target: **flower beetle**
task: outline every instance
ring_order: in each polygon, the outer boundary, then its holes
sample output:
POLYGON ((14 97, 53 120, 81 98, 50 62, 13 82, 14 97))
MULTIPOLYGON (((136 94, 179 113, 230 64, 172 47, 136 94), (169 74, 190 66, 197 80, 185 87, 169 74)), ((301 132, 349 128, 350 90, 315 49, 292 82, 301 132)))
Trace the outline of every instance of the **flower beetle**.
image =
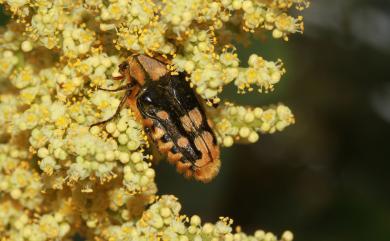
POLYGON ((102 89, 100 90, 115 91, 125 90, 126 91, 113 117, 93 125, 97 125, 105 123, 111 120, 117 116, 123 106, 127 103, 135 114, 137 119, 143 124, 145 131, 155 144, 160 152, 167 155, 168 162, 176 165, 178 172, 182 173, 187 177, 193 177, 197 180, 204 182, 208 182, 218 173, 220 165, 219 150, 215 135, 206 116, 204 108, 194 91, 185 79, 186 75, 185 73, 172 74, 167 67, 167 62, 158 58, 144 55, 133 55, 119 65, 119 71, 121 76, 114 78, 126 80, 126 85, 113 90, 102 89))

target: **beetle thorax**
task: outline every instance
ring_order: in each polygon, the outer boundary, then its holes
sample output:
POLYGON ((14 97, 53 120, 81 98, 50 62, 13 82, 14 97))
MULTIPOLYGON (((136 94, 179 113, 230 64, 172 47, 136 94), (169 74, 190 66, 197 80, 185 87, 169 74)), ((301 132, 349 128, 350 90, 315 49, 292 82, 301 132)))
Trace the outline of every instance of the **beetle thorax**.
POLYGON ((168 73, 166 65, 158 60, 145 55, 133 55, 126 60, 127 63, 126 67, 128 68, 124 71, 123 75, 130 81, 136 81, 139 85, 143 85, 149 81, 158 81, 162 77, 168 73))

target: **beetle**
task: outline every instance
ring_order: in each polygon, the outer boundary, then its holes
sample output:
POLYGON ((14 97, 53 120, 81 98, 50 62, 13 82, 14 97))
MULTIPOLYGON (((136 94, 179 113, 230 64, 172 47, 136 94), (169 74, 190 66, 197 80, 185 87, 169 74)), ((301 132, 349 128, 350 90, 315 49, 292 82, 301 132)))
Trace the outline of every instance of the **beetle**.
POLYGON ((178 172, 202 182, 208 182, 219 173, 220 163, 220 152, 216 137, 211 127, 211 121, 207 119, 205 110, 199 98, 186 80, 186 73, 182 72, 174 74, 167 67, 168 63, 161 58, 139 54, 135 54, 119 65, 120 76, 114 79, 127 81, 125 85, 115 89, 98 89, 109 91, 126 91, 114 115, 108 119, 92 125, 93 126, 107 123, 117 116, 124 105, 128 105, 135 114, 137 120, 142 123, 145 131, 149 137, 156 145, 158 151, 166 155, 169 162, 176 165, 178 172))

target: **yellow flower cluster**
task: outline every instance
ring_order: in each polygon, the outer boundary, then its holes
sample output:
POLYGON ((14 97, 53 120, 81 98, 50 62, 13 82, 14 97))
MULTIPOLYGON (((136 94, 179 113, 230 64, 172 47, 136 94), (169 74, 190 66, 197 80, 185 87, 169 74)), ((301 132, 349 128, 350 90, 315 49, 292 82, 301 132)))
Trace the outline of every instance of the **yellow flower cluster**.
POLYGON ((200 217, 196 215, 189 217, 180 214, 181 205, 174 196, 165 195, 155 201, 155 203, 148 208, 136 222, 131 221, 125 222, 120 225, 105 226, 102 230, 100 237, 104 240, 121 240, 125 241, 136 240, 166 240, 189 241, 189 240, 200 241, 204 240, 217 241, 221 240, 226 241, 242 241, 246 240, 259 241, 292 241, 294 235, 289 231, 285 231, 280 239, 279 239, 271 233, 267 233, 261 230, 256 231, 253 235, 247 235, 241 231, 239 227, 236 229, 236 233, 233 233, 232 220, 228 218, 222 217, 215 224, 209 223, 202 223, 200 217))
POLYGON ((239 142, 246 143, 244 142, 254 143, 259 140, 259 133, 273 133, 276 131, 281 131, 286 127, 294 123, 294 117, 289 108, 281 104, 264 109, 257 107, 255 108, 239 106, 230 103, 226 103, 216 110, 217 113, 213 113, 216 132, 219 138, 218 142, 229 148, 235 142, 239 142))
MULTIPOLYGON (((131 53, 158 54, 171 59, 171 71, 187 71, 187 81, 208 104, 221 102, 219 95, 227 84, 235 84, 239 93, 255 90, 269 92, 285 73, 281 60, 269 61, 256 54, 251 55, 247 61, 248 67, 242 66, 230 39, 240 40, 237 32, 241 30, 249 34, 268 30, 274 38, 288 40, 288 35, 303 31, 302 17, 289 15, 290 8, 301 10, 308 6, 308 0, 190 0, 186 1, 128 0, 0 0, 0 4, 11 16, 9 23, 0 29, 0 127, 0 240, 72 240, 72 236, 79 233, 89 240, 233 240, 248 240, 271 241, 278 240, 273 234, 257 231, 252 237, 231 228, 232 220, 223 218, 214 224, 202 223, 198 216, 188 217, 180 214, 181 204, 172 196, 156 197, 155 171, 151 166, 152 157, 149 153, 149 144, 142 126, 128 108, 122 109, 118 117, 105 125, 88 128, 92 124, 111 117, 116 110, 122 93, 104 92, 97 87, 112 89, 122 85, 111 78, 118 75, 118 65, 131 53)), ((284 104, 265 108, 240 106, 225 102, 215 109, 208 110, 220 145, 227 147, 237 142, 257 142, 260 134, 280 131, 295 121, 291 112, 284 104)), ((292 234, 286 231, 279 240, 292 241, 292 234)))

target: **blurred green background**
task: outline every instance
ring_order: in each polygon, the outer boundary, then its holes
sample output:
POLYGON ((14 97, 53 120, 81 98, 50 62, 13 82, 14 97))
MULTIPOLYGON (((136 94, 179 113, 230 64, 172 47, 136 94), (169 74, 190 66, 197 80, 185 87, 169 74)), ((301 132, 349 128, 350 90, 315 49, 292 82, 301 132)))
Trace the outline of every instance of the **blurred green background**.
POLYGON ((259 228, 279 234, 288 229, 294 231, 296 241, 390 241, 390 174, 390 59, 390 4, 388 0, 313 0, 311 7, 303 12, 305 19, 305 35, 293 35, 288 43, 271 39, 265 40, 254 39, 250 49, 240 46, 239 57, 246 60, 250 53, 255 52, 269 60, 281 58, 284 62, 287 73, 272 93, 229 97, 238 103, 262 106, 280 102, 290 106, 296 117, 296 124, 277 134, 261 136, 260 141, 253 145, 237 145, 222 151, 222 166, 219 176, 211 183, 206 185, 186 180, 175 172, 174 168, 163 162, 157 166, 157 179, 160 194, 175 194, 183 205, 182 212, 189 215, 198 214, 206 221, 214 222, 221 216, 228 216, 234 219, 234 225, 240 225, 245 232, 252 232, 259 228))

